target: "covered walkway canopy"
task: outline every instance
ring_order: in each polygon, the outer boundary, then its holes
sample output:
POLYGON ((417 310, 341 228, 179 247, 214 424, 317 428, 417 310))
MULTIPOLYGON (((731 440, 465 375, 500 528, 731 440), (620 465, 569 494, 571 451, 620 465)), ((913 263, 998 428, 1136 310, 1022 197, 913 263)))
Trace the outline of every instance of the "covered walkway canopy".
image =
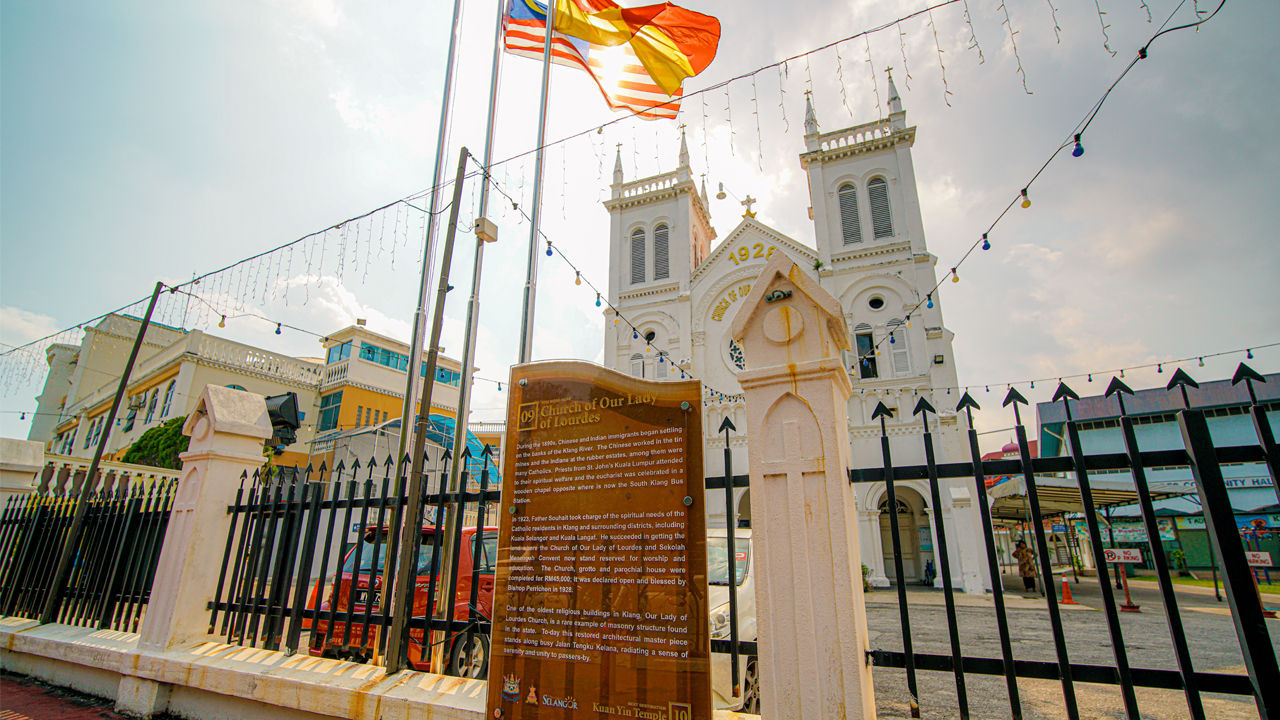
MULTIPOLYGON (((1034 481, 1042 516, 1049 516, 1085 512, 1076 478, 1060 476, 1037 476, 1034 481)), ((987 489, 991 500, 991 513, 993 521, 1026 522, 1029 518, 1025 478, 1018 476, 1012 476, 987 489)), ((1091 476, 1089 480, 1095 506, 1101 508, 1135 505, 1138 501, 1138 494, 1131 478, 1126 474, 1117 478, 1091 476)), ((1185 486, 1177 483, 1148 482, 1151 498, 1155 501, 1188 494, 1185 486)))

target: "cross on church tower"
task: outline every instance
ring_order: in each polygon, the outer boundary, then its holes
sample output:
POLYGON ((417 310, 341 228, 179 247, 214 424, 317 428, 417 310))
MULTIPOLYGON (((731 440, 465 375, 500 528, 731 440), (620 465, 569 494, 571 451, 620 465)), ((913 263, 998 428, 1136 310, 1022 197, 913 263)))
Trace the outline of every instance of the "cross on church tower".
POLYGON ((741 205, 747 208, 743 215, 744 218, 753 218, 757 215, 752 209, 752 205, 759 202, 749 194, 748 194, 745 199, 741 201, 741 205))

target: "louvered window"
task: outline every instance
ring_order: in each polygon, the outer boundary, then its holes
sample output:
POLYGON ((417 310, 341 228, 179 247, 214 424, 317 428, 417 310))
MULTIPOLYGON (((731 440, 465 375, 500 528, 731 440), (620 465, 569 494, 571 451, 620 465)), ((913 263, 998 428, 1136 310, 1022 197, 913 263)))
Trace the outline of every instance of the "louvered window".
POLYGON ((882 178, 876 178, 868 183, 868 193, 871 207, 874 239, 893 237, 894 233, 889 200, 887 182, 882 178))
POLYGON ((669 277, 669 230, 667 224, 662 224, 655 227, 654 240, 654 280, 665 279, 669 277))
POLYGON ((855 186, 849 182, 840 186, 837 193, 840 212, 843 244, 848 245, 861 241, 861 231, 856 192, 855 186))
POLYGON ((888 330, 893 341, 889 346, 893 364, 894 376, 906 376, 909 372, 908 332, 901 320, 893 320, 888 323, 888 330))
POLYGON ((644 377, 644 358, 643 354, 637 353, 631 356, 631 374, 635 377, 640 378, 644 377))
POLYGON ((631 236, 631 281, 633 285, 645 282, 645 232, 641 229, 636 229, 631 236))

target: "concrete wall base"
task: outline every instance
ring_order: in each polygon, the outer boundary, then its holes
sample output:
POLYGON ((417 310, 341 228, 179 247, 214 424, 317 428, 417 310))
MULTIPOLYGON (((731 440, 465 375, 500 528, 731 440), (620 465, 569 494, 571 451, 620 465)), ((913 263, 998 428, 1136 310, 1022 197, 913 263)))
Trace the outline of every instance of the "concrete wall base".
POLYGON ((0 620, 0 669, 33 677, 93 695, 115 699, 119 711, 145 718, 166 711, 191 720, 217 720, 248 717, 287 720, 319 720, 323 718, 406 720, 412 716, 446 720, 479 720, 484 716, 485 682, 407 671, 388 677, 380 667, 207 642, 181 649, 157 652, 140 652, 138 634, 52 624, 40 626, 31 621, 4 618, 0 620))

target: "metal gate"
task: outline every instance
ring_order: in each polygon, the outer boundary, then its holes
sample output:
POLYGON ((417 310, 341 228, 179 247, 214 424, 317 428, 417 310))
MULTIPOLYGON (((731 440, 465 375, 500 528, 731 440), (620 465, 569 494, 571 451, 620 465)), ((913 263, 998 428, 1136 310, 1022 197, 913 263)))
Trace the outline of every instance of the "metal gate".
MULTIPOLYGON (((903 650, 872 650, 871 661, 877 667, 906 669, 911 716, 919 717, 918 671, 951 672, 954 679, 959 718, 971 716, 965 675, 1004 675, 1011 718, 1024 717, 1017 678, 1059 680, 1067 717, 1080 718, 1075 682, 1118 685, 1127 718, 1140 718, 1135 687, 1182 689, 1191 718, 1206 719, 1202 692, 1253 695, 1262 718, 1280 718, 1280 671, 1264 617, 1264 610, 1228 498, 1221 465, 1228 463, 1265 463, 1274 483, 1280 458, 1271 427, 1252 386, 1263 378, 1242 364, 1232 383, 1247 383, 1258 444, 1215 448, 1202 410, 1192 409, 1186 388, 1199 386, 1179 369, 1166 389, 1181 392, 1183 409, 1176 414, 1185 447, 1181 450, 1141 451, 1123 397, 1133 392, 1118 378, 1113 378, 1105 396, 1117 398, 1124 453, 1085 454, 1081 448, 1079 423, 1072 417, 1072 402, 1080 397, 1060 382, 1052 402, 1062 402, 1066 417, 1064 438, 1071 452, 1063 457, 1032 458, 1019 406, 1028 403, 1016 389, 1010 388, 1002 404, 1014 406, 1018 458, 982 461, 972 415, 979 405, 966 391, 955 409, 968 419, 969 462, 937 463, 931 427, 937 427, 937 411, 921 396, 912 413, 919 417, 925 465, 895 467, 885 422, 893 413, 881 402, 872 417, 881 423, 882 466, 850 471, 851 483, 884 483, 891 508, 895 505, 895 482, 927 479, 931 496, 950 653, 940 654, 914 652, 906 586, 898 583, 897 598, 902 630, 903 650), (1107 562, 1091 473, 1116 470, 1130 473, 1148 538, 1160 537, 1148 475, 1150 468, 1189 466, 1203 511, 1208 534, 1219 565, 1247 675, 1205 672, 1194 667, 1163 547, 1158 540, 1149 545, 1178 670, 1136 667, 1130 663, 1107 562), (1015 660, 985 480, 995 475, 1020 475, 1025 485, 1036 558, 1051 557, 1037 476, 1052 474, 1074 477, 1090 546, 1097 561, 1097 576, 1114 665, 1082 664, 1071 660, 1050 563, 1039 563, 1039 579, 1049 591, 1044 598, 1057 661, 1015 660), (966 655, 958 633, 956 601, 938 481, 951 478, 972 479, 980 510, 987 568, 991 576, 1000 658, 966 655)), ((902 574, 897 514, 889 513, 897 577, 902 574)))

